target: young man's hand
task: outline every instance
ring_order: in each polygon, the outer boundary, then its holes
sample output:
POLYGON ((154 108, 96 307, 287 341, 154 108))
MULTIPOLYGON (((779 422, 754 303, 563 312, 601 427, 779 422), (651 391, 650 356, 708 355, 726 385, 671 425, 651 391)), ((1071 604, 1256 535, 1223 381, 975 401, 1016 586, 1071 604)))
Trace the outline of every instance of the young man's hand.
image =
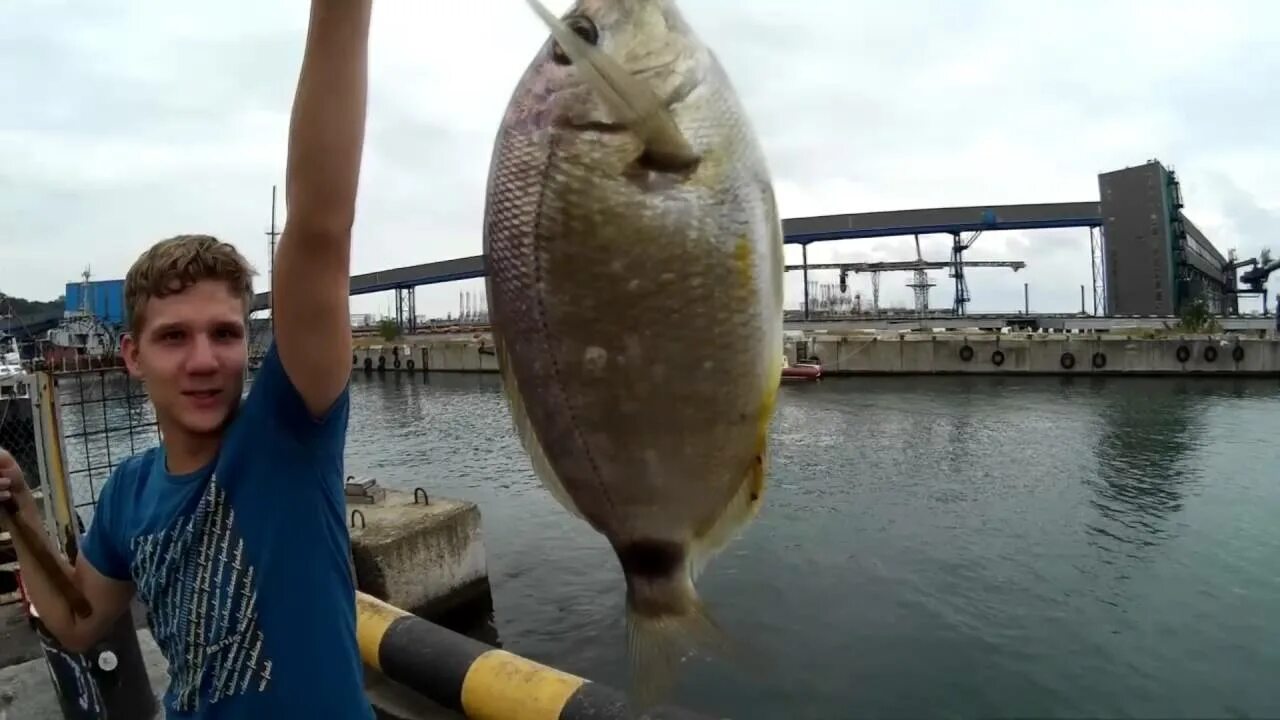
POLYGON ((24 474, 14 457, 5 448, 0 448, 0 503, 6 502, 12 499, 22 504, 30 498, 29 489, 25 482, 24 474))

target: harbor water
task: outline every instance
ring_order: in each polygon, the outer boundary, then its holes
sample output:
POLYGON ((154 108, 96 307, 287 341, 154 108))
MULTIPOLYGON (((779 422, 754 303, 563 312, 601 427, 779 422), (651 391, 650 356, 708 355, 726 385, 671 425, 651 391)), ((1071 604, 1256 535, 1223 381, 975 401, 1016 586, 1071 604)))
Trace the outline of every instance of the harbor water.
MULTIPOLYGON (((676 700, 716 717, 819 719, 862 717, 1280 717, 1280 390, 1278 380, 1186 378, 841 377, 782 388, 771 446, 771 475, 762 514, 707 570, 698 583, 708 607, 755 661, 744 668, 701 657, 687 662, 676 700)), ((514 652, 619 687, 627 682, 622 585, 618 564, 602 538, 558 506, 537 482, 513 432, 496 375, 355 373, 347 457, 348 474, 376 477, 381 484, 475 501, 481 510, 495 605, 491 627, 474 632, 514 652)))
MULTIPOLYGON (((718 620, 764 664, 749 670, 701 659, 689 663, 677 698, 696 709, 734 718, 1272 716, 1280 714, 1280 490, 1280 381, 1185 379, 831 378, 819 384, 787 386, 781 392, 766 505, 757 521, 709 567, 699 584, 718 620)), ((476 501, 482 509, 495 603, 494 623, 504 648, 615 685, 626 681, 621 573, 604 540, 557 506, 536 482, 515 437, 494 375, 355 375, 348 461, 350 471, 476 501)))

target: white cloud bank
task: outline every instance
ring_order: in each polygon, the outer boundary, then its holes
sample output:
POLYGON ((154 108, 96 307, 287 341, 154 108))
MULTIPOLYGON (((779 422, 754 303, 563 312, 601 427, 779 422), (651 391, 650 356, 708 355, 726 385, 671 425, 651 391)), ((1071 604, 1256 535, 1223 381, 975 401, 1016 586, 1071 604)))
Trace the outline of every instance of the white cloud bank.
MULTIPOLYGON (((729 69, 767 149, 785 216, 921 207, 1097 199, 1096 174, 1157 157, 1179 170, 1189 215, 1219 247, 1249 256, 1273 242, 1280 224, 1280 137, 1277 133, 1280 5, 1267 2, 908 2, 683 0, 684 12, 729 69)), ((271 185, 282 184, 287 120, 306 22, 306 3, 236 0, 208 5, 142 0, 93 3, 9 0, 0 6, 0 290, 20 296, 50 299, 89 264, 97 278, 121 277, 136 254, 156 239, 179 232, 212 232, 237 243, 265 274, 271 185)), ((514 84, 546 32, 521 0, 457 3, 377 0, 373 32, 370 122, 352 270, 360 272, 479 253, 484 184, 494 128, 514 84)), ((973 311, 1021 308, 1023 282, 1030 282, 1033 311, 1078 309, 1080 285, 1090 283, 1088 233, 1079 231, 985 234, 971 250, 970 259, 1025 259, 1026 271, 976 270, 969 272, 973 311)), ((915 253, 909 238, 815 244, 809 259, 908 259, 915 253)), ((483 291, 480 280, 418 289, 419 312, 456 312, 459 291, 483 291)), ((884 276, 881 302, 910 302, 907 274, 884 276)), ((945 272, 936 272, 931 304, 949 307, 952 288, 945 272)), ((395 305, 389 294, 353 299, 353 310, 376 312, 395 305)), ((950 239, 935 235, 924 240, 925 257, 945 259, 950 239)), ((799 273, 790 274, 788 304, 795 307, 801 292, 799 273)), ((870 279, 858 276, 854 287, 870 295, 870 279)))

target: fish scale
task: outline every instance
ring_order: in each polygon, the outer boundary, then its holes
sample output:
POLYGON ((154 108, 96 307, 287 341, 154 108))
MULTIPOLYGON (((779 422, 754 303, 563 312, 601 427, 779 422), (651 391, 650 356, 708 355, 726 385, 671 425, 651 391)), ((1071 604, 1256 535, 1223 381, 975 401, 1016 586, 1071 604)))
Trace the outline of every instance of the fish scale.
POLYGON ((782 232, 768 171, 749 123, 720 64, 685 24, 672 0, 593 0, 570 9, 565 17, 595 27, 599 47, 590 47, 545 14, 554 36, 539 50, 514 91, 495 140, 486 200, 484 230, 490 319, 512 418, 537 475, 558 501, 604 536, 618 554, 626 584, 635 700, 646 703, 670 682, 673 657, 691 646, 725 646, 727 640, 704 611, 692 582, 708 559, 755 515, 763 498, 766 434, 780 377, 782 346, 782 232), (556 63, 557 46, 572 62, 556 63))

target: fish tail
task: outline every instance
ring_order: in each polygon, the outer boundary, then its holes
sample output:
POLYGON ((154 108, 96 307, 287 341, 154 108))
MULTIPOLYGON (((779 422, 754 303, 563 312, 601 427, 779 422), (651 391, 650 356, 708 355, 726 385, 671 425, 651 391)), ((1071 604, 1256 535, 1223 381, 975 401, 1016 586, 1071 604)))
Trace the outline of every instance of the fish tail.
POLYGON ((672 691, 678 675, 678 667, 685 655, 704 650, 733 662, 742 656, 735 642, 719 626, 707 611, 693 583, 690 549, 686 543, 656 539, 637 539, 617 547, 627 586, 626 605, 627 642, 630 664, 629 704, 633 710, 642 710, 657 704, 672 691))
POLYGON ((626 607, 628 649, 631 669, 628 701, 633 710, 640 711, 658 704, 671 693, 677 679, 679 666, 687 655, 700 651, 706 651, 730 660, 738 658, 737 646, 706 610, 691 582, 668 584, 669 591, 658 594, 637 595, 629 592, 626 607))

